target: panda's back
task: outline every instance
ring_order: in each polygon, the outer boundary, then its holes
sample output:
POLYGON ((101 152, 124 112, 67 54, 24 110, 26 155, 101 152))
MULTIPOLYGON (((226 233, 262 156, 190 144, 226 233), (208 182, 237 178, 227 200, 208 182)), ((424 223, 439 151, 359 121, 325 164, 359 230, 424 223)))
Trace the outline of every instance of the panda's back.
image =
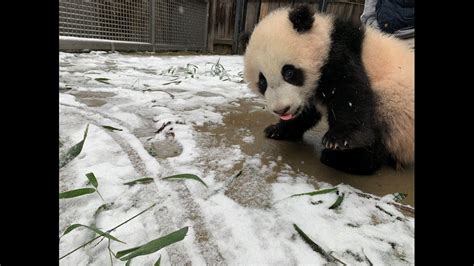
POLYGON ((411 164, 414 160, 414 53, 404 42, 393 37, 388 36, 375 29, 367 28, 365 34, 362 55, 362 60, 373 90, 377 96, 377 117, 380 123, 385 126, 385 130, 382 131, 384 143, 387 149, 397 162, 403 165, 411 164))

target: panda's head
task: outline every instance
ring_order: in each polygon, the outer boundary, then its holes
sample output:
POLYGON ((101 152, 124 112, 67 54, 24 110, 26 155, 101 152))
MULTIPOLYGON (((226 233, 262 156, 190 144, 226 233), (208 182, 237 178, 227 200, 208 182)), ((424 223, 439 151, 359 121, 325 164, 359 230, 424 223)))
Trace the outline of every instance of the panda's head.
POLYGON ((306 6, 301 6, 294 9, 285 8, 274 11, 258 23, 247 42, 244 58, 244 77, 254 91, 265 96, 268 109, 283 120, 289 120, 298 116, 308 103, 314 94, 320 75, 320 71, 328 56, 330 48, 330 37, 332 29, 332 20, 329 16, 314 13, 306 6))

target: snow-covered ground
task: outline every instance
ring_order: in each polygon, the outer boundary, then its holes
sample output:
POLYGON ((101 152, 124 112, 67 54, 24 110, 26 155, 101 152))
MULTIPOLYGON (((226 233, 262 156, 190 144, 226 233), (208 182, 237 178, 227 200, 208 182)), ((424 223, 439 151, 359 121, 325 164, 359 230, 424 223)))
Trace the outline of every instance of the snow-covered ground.
MULTIPOLYGON (((260 153, 246 154, 240 145, 217 140, 202 128, 206 126, 225 127, 224 121, 225 111, 240 106, 243 102, 262 106, 262 100, 248 89, 242 80, 242 56, 156 56, 145 54, 127 54, 96 52, 77 54, 60 52, 60 155, 82 139, 85 128, 89 124, 88 134, 80 155, 60 169, 60 192, 88 186, 85 174, 93 172, 97 178, 102 199, 96 193, 74 198, 60 200, 60 237, 69 225, 77 223, 94 226, 104 231, 112 228, 156 202, 155 207, 113 231, 112 235, 127 243, 111 242, 110 248, 115 252, 140 245, 189 225, 189 230, 184 240, 164 248, 156 253, 134 258, 131 265, 152 265, 161 254, 161 265, 206 264, 241 265, 323 265, 328 261, 314 250, 298 235, 293 226, 295 224, 323 249, 347 265, 414 265, 414 218, 407 216, 396 207, 391 194, 379 199, 342 183, 338 185, 339 195, 346 195, 339 208, 329 209, 339 196, 335 193, 287 198, 292 195, 332 187, 288 166, 281 160, 265 160, 260 153), (209 187, 193 180, 169 181, 160 178, 181 173, 190 173, 199 176, 209 187), (155 182, 130 186, 122 184, 143 177, 153 177, 155 182), (108 208, 97 213, 97 208, 108 202, 108 208), (104 125, 123 130, 110 132, 104 125), (277 177, 271 180, 267 178, 270 174, 277 177), (218 61, 225 69, 219 69, 218 61)), ((61 265, 110 265, 107 240, 97 245, 89 245, 60 260, 61 265)), ((94 237, 94 233, 85 229, 76 229, 60 239, 60 256, 64 255, 94 237)), ((241 134, 244 145, 254 145, 255 138, 246 128, 236 129, 236 134, 241 134)), ((115 259, 114 263, 124 264, 115 259)))

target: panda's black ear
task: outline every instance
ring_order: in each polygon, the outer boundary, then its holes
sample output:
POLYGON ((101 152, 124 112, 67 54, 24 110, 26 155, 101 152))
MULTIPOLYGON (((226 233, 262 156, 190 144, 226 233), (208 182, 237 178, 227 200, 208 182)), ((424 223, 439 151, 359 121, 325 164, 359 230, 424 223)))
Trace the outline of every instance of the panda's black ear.
POLYGON ((289 18, 293 25, 293 27, 297 32, 302 33, 310 30, 312 27, 314 20, 314 11, 310 9, 310 7, 306 5, 302 5, 295 8, 289 12, 289 18))
POLYGON ((245 52, 247 46, 251 36, 251 32, 245 32, 241 33, 239 38, 240 44, 242 48, 242 51, 245 52))

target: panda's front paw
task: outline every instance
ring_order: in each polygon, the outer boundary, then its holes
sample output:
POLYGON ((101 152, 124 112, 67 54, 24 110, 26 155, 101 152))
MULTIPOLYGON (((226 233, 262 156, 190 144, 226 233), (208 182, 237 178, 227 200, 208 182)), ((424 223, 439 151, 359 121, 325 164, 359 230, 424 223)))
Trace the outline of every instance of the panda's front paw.
POLYGON ((280 140, 297 140, 302 138, 302 134, 298 134, 293 130, 289 130, 280 124, 275 124, 267 127, 264 131, 266 137, 271 139, 280 140))
POLYGON ((339 150, 350 149, 352 146, 347 135, 342 134, 334 131, 329 131, 323 136, 322 141, 322 143, 325 148, 333 150, 339 150))
POLYGON ((340 130, 330 129, 324 136, 322 139, 322 143, 325 148, 333 150, 341 150, 350 149, 369 146, 373 143, 374 139, 374 133, 370 130, 360 130, 354 131, 340 130))

